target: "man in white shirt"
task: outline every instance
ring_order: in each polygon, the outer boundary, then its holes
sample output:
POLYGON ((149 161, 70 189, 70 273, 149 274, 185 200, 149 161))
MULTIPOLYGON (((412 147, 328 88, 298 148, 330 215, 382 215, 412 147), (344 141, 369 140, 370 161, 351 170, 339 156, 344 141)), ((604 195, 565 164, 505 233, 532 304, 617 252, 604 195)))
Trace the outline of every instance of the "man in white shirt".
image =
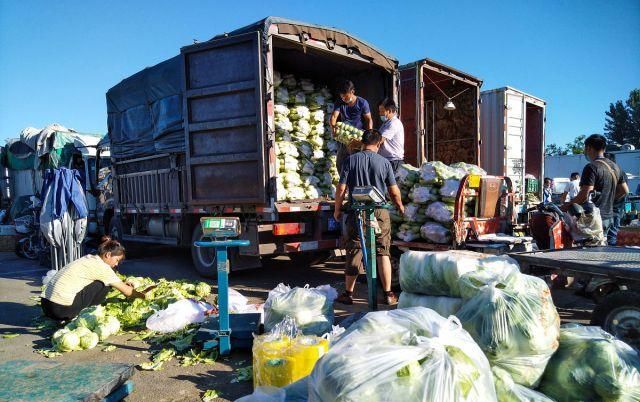
POLYGON ((570 181, 567 185, 560 199, 564 202, 569 202, 576 197, 580 189, 580 176, 578 172, 573 172, 570 177, 570 181))
POLYGON ((379 130, 383 137, 383 143, 378 153, 391 162, 394 173, 397 171, 398 167, 404 163, 404 128, 402 123, 397 116, 398 109, 396 104, 392 98, 386 98, 379 103, 378 108, 380 118, 383 123, 379 130))

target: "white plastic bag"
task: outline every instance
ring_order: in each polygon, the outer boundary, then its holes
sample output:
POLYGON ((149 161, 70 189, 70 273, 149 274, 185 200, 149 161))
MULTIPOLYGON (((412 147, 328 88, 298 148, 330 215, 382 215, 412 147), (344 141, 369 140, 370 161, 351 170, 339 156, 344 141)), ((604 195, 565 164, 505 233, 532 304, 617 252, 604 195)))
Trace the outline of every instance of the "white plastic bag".
POLYGON ((463 301, 461 298, 442 296, 433 296, 417 294, 403 291, 400 295, 397 307, 399 309, 414 307, 425 307, 435 311, 445 318, 451 315, 455 315, 462 305, 463 301))
POLYGON ((314 288, 306 286, 302 288, 297 287, 291 288, 281 283, 277 287, 270 291, 264 306, 265 312, 264 325, 267 332, 287 316, 292 317, 301 331, 306 335, 316 335, 320 336, 327 332, 331 331, 334 317, 333 302, 337 296, 337 291, 327 284, 314 288))
POLYGON ((285 390, 280 388, 269 386, 260 386, 255 389, 253 393, 240 398, 235 400, 235 402, 285 402, 286 394, 285 390))
POLYGON ((463 330, 455 317, 445 319, 434 311, 421 307, 370 313, 355 323, 333 344, 328 353, 319 360, 309 378, 309 402, 358 401, 374 402, 383 401, 424 402, 469 402, 474 401, 493 402, 497 401, 488 361, 471 337, 463 330))
POLYGON ((166 309, 156 312, 147 319, 146 323, 146 327, 151 330, 162 333, 168 333, 180 330, 190 324, 203 322, 205 319, 205 312, 212 309, 212 306, 203 302, 199 302, 189 299, 183 299, 169 305, 166 309))
POLYGON ((422 238, 430 242, 438 244, 447 244, 451 243, 452 239, 450 230, 446 228, 439 223, 433 222, 426 222, 421 228, 420 232, 422 238))
POLYGON ((492 367, 492 370, 497 397, 500 402, 555 402, 554 400, 537 391, 515 383, 509 373, 497 367, 492 367))
POLYGON ((452 221, 453 217, 453 209, 446 204, 442 202, 432 202, 427 208, 425 212, 426 216, 440 223, 447 223, 452 221))
POLYGON ((429 186, 415 185, 411 191, 410 196, 415 204, 424 204, 428 202, 437 200, 437 196, 432 193, 432 187, 429 186))
POLYGON ((48 271, 47 271, 46 275, 42 277, 42 285, 45 286, 46 286, 55 275, 58 271, 53 269, 48 271))
POLYGON ((451 179, 447 179, 444 183, 440 190, 440 194, 443 198, 454 199, 456 198, 460 184, 460 180, 451 179))

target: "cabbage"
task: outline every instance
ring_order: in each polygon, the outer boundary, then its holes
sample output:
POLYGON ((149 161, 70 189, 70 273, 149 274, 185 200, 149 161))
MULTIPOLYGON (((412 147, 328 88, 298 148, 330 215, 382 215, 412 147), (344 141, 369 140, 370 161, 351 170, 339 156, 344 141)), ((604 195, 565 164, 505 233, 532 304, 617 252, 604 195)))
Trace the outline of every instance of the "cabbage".
POLYGON ((301 78, 303 79, 300 79, 299 84, 300 88, 306 93, 310 93, 314 91, 314 86, 313 82, 309 79, 305 78, 301 78))
POLYGON ((57 351, 64 352, 68 352, 80 349, 80 339, 74 331, 70 331, 58 336, 57 341, 54 341, 54 347, 57 351))
POLYGON ((410 203, 405 206, 404 217, 407 222, 421 223, 426 221, 426 217, 424 214, 424 208, 418 204, 410 203))
POLYGON ((78 338, 80 338, 80 348, 83 349, 92 349, 97 345, 99 341, 99 337, 96 333, 90 332, 78 338))
POLYGON ((416 168, 409 164, 402 164, 398 169, 395 175, 397 183, 400 186, 412 187, 416 183, 417 183, 420 177, 420 169, 416 168))
POLYGON ((195 287, 195 294, 200 298, 204 298, 208 296, 211 292, 211 286, 204 282, 198 282, 195 287))
POLYGON ((274 107, 274 113, 277 115, 283 116, 285 117, 289 115, 289 109, 286 105, 282 104, 275 104, 274 107))
POLYGON ((461 170, 468 174, 471 174, 483 176, 487 175, 487 172, 483 169, 478 166, 473 164, 469 164, 462 162, 457 162, 459 163, 454 163, 450 165, 450 167, 456 169, 461 170))
POLYGON ((433 311, 422 307, 398 310, 373 312, 358 321, 336 339, 327 353, 317 362, 309 379, 309 401, 364 401, 369 402, 401 400, 405 402, 477 401, 490 402, 497 401, 488 362, 478 347, 454 319, 445 319, 433 311))
POLYGON ((345 144, 349 144, 353 141, 361 141, 364 131, 343 122, 337 122, 335 129, 335 138, 336 140, 345 144))
POLYGON ((289 119, 292 120, 307 120, 311 117, 310 110, 305 106, 296 106, 290 109, 289 119))
POLYGON ((409 194, 409 198, 411 198, 414 203, 419 204, 425 204, 432 201, 436 201, 438 199, 437 195, 433 194, 433 188, 429 186, 424 186, 417 184, 412 189, 409 194))
POLYGON ((80 338, 88 334, 92 333, 92 331, 85 327, 78 327, 72 331, 80 338))
POLYGON ((265 314, 264 321, 265 330, 270 331, 287 316, 292 317, 303 334, 319 336, 331 331, 334 316, 333 303, 338 294, 332 287, 325 285, 315 288, 306 287, 302 288, 297 287, 293 289, 281 283, 270 292, 264 307, 265 314))
POLYGON ((453 217, 453 207, 441 202, 432 202, 427 208, 425 212, 426 216, 440 223, 448 223, 452 221, 453 217))
POLYGON ((275 87, 279 87, 282 83, 283 80, 281 75, 280 72, 276 71, 274 71, 273 74, 273 84, 275 87))
POLYGON ((276 89, 275 94, 275 99, 277 103, 288 103, 289 99, 289 93, 287 88, 281 86, 276 89))
POLYGON ((289 89, 294 89, 297 85, 297 81, 294 76, 295 75, 290 74, 286 74, 282 76, 282 80, 281 85, 282 85, 289 89))
POLYGON ((464 301, 460 298, 442 296, 436 296, 422 295, 403 291, 400 295, 397 308, 399 309, 413 307, 425 307, 433 310, 444 317, 448 317, 451 315, 455 315, 464 301))
POLYGON ((492 370, 497 397, 499 402, 554 402, 554 400, 539 392, 515 383, 509 373, 497 367, 492 367, 492 370))
POLYGON ((432 222, 427 222, 420 228, 420 234, 423 239, 429 242, 440 244, 448 244, 452 242, 451 231, 438 223, 432 222))
POLYGON ((440 189, 440 194, 443 198, 447 198, 455 200, 460 186, 460 180, 450 179, 445 180, 443 185, 440 189))
POLYGON ((640 401, 640 357, 637 351, 598 327, 585 327, 574 324, 567 324, 560 329, 560 346, 549 362, 540 386, 540 391, 559 402, 580 401, 600 401, 615 402, 640 401))
POLYGON ((70 332, 71 331, 70 329, 65 327, 58 330, 53 334, 52 339, 52 341, 55 345, 58 341, 59 342, 63 335, 70 332))
POLYGON ((477 342, 492 364, 508 372, 516 383, 529 387, 537 386, 549 360, 558 347, 560 319, 554 306, 549 288, 542 279, 515 272, 505 276, 500 272, 496 273, 496 280, 483 287, 472 297, 467 299, 457 314, 463 326, 477 342))

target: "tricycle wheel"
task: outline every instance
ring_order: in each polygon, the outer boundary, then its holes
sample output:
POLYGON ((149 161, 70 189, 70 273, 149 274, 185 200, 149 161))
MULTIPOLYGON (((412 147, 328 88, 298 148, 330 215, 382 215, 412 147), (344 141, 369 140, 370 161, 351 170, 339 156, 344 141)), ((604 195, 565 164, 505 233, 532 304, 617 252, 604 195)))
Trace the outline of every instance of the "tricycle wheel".
POLYGON ((606 331, 620 339, 636 349, 640 348, 640 293, 632 291, 616 291, 604 297, 601 303, 597 305, 593 312, 591 324, 600 326, 606 331))

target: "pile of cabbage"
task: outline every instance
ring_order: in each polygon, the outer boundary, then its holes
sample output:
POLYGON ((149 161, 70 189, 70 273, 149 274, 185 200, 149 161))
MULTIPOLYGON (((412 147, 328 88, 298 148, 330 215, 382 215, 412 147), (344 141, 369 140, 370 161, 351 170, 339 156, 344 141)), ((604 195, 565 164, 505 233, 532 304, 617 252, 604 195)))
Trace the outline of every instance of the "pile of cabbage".
POLYGON ((331 331, 333 325, 334 315, 333 303, 337 295, 336 290, 327 284, 312 288, 308 286, 292 288, 281 283, 270 291, 264 306, 264 327, 267 332, 272 330, 287 317, 291 317, 300 331, 305 335, 315 335, 320 336, 331 331))
POLYGON ((520 273, 518 264, 508 256, 490 256, 469 252, 430 252, 408 251, 400 257, 400 285, 403 291, 400 297, 399 308, 419 306, 430 308, 444 316, 455 315, 466 330, 484 352, 492 367, 500 370, 497 378, 501 381, 499 400, 511 400, 500 397, 501 389, 508 393, 527 394, 539 384, 549 360, 558 348, 560 321, 547 284, 541 279, 520 273), (516 392, 510 382, 518 385, 516 392))
POLYGON ((369 402, 401 400, 405 402, 462 402, 481 401, 488 402, 497 401, 489 364, 484 354, 455 317, 444 318, 433 311, 422 307, 416 307, 399 310, 371 312, 350 327, 332 343, 328 353, 319 360, 309 378, 309 401, 327 402, 332 401, 364 401, 369 402))
MULTIPOLYGON (((486 172, 477 166, 464 163, 456 163, 448 166, 440 161, 424 163, 419 169, 408 164, 401 165, 396 173, 396 180, 399 186, 406 211, 403 216, 394 211, 391 212, 392 228, 395 237, 404 241, 413 241, 419 239, 438 244, 448 244, 452 242, 452 229, 455 202, 461 179, 467 174, 486 175, 486 172)), ((473 216, 473 199, 469 199, 468 203, 465 207, 465 214, 473 216)))
POLYGON ((275 101, 274 111, 275 117, 277 168, 278 172, 277 183, 277 200, 291 200, 314 199, 335 196, 335 186, 339 179, 336 163, 338 144, 332 137, 328 122, 334 106, 329 89, 307 79, 297 78, 291 74, 282 75, 274 71, 275 101))
POLYGON ((144 331, 147 318, 157 311, 164 309, 174 302, 186 298, 203 299, 211 293, 211 287, 203 282, 193 283, 185 281, 170 281, 163 279, 156 281, 149 278, 120 276, 124 281, 133 285, 136 290, 141 291, 152 285, 158 286, 147 293, 146 299, 128 299, 116 289, 111 290, 103 304, 83 309, 80 314, 63 328, 56 331, 51 338, 53 349, 58 352, 67 352, 93 348, 99 343, 122 330, 131 331, 144 331))

